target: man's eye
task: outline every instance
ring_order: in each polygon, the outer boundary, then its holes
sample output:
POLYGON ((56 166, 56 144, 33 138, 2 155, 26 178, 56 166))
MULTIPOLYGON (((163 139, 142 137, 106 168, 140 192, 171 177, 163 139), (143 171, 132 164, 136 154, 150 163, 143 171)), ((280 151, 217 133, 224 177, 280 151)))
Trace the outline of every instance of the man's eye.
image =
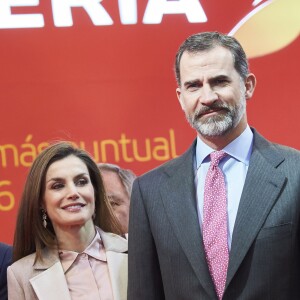
POLYGON ((191 84, 186 88, 190 91, 197 89, 199 86, 199 85, 195 83, 196 84, 191 84))
POLYGON ((228 80, 224 79, 217 79, 215 82, 216 85, 226 85, 228 82, 228 80))
POLYGON ((110 200, 110 203, 112 207, 113 207, 121 205, 117 202, 110 200))

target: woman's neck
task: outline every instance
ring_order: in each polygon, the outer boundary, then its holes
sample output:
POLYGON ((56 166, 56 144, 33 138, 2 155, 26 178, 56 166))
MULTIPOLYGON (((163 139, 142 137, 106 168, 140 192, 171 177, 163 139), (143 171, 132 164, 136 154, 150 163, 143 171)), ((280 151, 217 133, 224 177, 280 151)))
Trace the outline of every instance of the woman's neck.
POLYGON ((96 231, 94 224, 85 224, 85 226, 71 226, 55 228, 55 232, 57 240, 58 245, 58 249, 79 252, 79 253, 84 251, 92 241, 95 237, 96 231))

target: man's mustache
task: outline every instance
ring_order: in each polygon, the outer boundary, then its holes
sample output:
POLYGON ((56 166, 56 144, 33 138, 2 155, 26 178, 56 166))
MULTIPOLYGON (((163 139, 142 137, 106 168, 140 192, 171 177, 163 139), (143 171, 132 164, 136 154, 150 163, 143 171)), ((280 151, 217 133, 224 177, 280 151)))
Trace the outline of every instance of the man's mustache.
POLYGON ((208 106, 205 106, 195 112, 194 117, 194 119, 196 119, 202 116, 202 115, 214 110, 218 109, 222 109, 227 111, 230 112, 229 106, 226 105, 226 104, 218 102, 216 102, 208 106))

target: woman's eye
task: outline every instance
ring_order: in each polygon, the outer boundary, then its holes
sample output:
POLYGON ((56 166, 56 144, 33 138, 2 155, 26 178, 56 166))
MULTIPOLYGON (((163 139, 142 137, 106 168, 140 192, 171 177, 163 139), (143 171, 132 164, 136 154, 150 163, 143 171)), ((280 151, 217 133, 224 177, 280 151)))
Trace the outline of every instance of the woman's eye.
POLYGON ((54 183, 51 187, 51 189, 59 189, 63 187, 63 184, 61 183, 54 183))
POLYGON ((88 180, 84 178, 82 178, 77 181, 77 185, 82 186, 87 184, 88 182, 88 180))

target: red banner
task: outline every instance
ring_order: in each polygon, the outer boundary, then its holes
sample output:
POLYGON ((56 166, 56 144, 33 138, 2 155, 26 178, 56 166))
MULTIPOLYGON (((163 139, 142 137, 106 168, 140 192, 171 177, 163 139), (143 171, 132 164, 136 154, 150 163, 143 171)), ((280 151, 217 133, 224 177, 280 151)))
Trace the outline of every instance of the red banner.
POLYGON ((194 131, 189 128, 176 97, 173 67, 175 53, 185 38, 196 32, 216 30, 236 36, 245 48, 250 60, 250 69, 257 76, 258 84, 254 97, 248 103, 248 122, 270 140, 300 149, 300 143, 297 132, 300 87, 298 82, 299 58, 299 35, 300 23, 298 13, 300 8, 298 0, 257 1, 169 0, 102 0, 18 0, 19 7, 11 0, 2 0, 0 4, 1 74, 0 185, 0 241, 12 243, 18 205, 26 175, 32 162, 39 152, 51 141, 64 139, 73 141, 90 152, 97 161, 116 163, 140 174, 182 153, 195 137, 194 131))

